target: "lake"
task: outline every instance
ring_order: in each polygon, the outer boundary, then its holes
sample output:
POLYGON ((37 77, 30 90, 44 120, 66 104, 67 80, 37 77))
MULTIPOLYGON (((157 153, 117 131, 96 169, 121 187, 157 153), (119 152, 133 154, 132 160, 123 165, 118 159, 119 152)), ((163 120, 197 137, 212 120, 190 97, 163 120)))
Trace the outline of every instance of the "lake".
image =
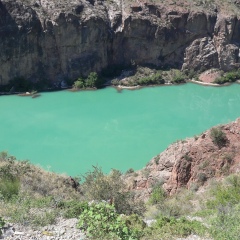
POLYGON ((107 174, 112 167, 124 171, 130 168, 141 169, 154 156, 166 149, 168 145, 175 141, 196 135, 215 125, 230 122, 240 116, 240 84, 234 84, 223 87, 211 87, 189 83, 183 85, 148 87, 137 90, 123 90, 119 92, 115 89, 110 87, 95 91, 81 91, 77 92, 63 91, 47 93, 41 93, 41 97, 36 98, 15 96, 0 96, 0 109, 1 113, 0 122, 0 151, 6 151, 22 160, 28 159, 33 163, 55 172, 68 174, 74 176, 82 174, 92 169, 92 165, 100 165, 107 174))

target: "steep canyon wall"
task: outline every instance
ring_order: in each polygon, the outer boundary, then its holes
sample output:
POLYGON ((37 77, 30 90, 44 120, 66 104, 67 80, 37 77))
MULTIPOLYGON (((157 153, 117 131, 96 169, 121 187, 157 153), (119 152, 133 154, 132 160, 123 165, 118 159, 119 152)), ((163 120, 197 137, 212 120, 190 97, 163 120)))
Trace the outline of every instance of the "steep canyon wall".
POLYGON ((206 10, 202 10, 158 3, 152 3, 140 1, 131 4, 126 1, 64 0, 1 0, 0 5, 0 84, 5 84, 15 77, 22 77, 36 81, 44 79, 52 81, 60 81, 64 79, 74 79, 82 75, 86 75, 93 70, 99 72, 110 65, 127 65, 133 62, 140 65, 150 64, 159 67, 173 67, 198 70, 215 67, 224 70, 230 70, 239 67, 240 19, 236 15, 227 14, 217 7, 213 7, 206 10))

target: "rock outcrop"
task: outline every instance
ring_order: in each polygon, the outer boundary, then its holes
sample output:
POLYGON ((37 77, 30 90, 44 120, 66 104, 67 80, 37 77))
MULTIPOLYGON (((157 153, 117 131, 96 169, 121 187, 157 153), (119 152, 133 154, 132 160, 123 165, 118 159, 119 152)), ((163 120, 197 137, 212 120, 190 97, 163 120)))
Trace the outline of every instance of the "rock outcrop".
POLYGON ((152 190, 152 186, 156 183, 162 183, 164 188, 169 194, 173 194, 179 189, 183 187, 194 190, 203 185, 210 179, 215 178, 221 178, 232 173, 240 173, 240 119, 235 120, 237 121, 219 127, 226 136, 224 144, 220 146, 213 142, 213 137, 211 137, 211 129, 198 136, 174 143, 168 147, 165 151, 155 157, 149 162, 145 168, 126 177, 130 189, 134 189, 139 197, 148 197, 152 190))
MULTIPOLYGON (((199 5, 198 1, 194 1, 189 5, 183 1, 173 4, 169 1, 154 3, 143 1, 132 2, 116 0, 110 1, 96 0, 0 0, 0 47, 1 51, 0 58, 0 84, 6 84, 12 79, 20 76, 33 81, 47 80, 56 82, 65 79, 75 79, 81 75, 85 76, 92 71, 99 72, 103 69, 112 65, 126 65, 134 63, 141 65, 154 65, 158 67, 168 66, 177 68, 198 70, 212 67, 224 70, 229 70, 239 67, 240 19, 231 12, 227 12, 221 1, 216 0, 211 3, 203 3, 199 5)), ((239 10, 239 5, 236 0, 229 8, 239 10)))

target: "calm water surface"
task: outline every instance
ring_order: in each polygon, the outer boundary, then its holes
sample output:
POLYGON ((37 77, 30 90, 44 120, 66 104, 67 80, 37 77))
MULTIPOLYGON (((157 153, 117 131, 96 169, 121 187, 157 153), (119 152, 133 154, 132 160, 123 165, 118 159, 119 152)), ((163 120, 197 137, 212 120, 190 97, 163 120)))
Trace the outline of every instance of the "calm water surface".
POLYGON ((0 96, 0 143, 1 149, 6 151, 20 159, 29 159, 32 163, 39 164, 45 168, 60 173, 64 172, 71 175, 79 175, 90 170, 92 165, 100 165, 106 173, 112 168, 116 168, 125 171, 130 168, 140 169, 154 156, 162 151, 172 142, 199 134, 205 130, 217 124, 226 123, 235 119, 240 116, 240 85, 234 84, 227 87, 206 87, 189 83, 184 85, 147 88, 134 91, 124 90, 119 94, 113 87, 95 91, 72 92, 66 91, 40 94, 43 96, 34 99, 26 97, 12 96, 0 96))

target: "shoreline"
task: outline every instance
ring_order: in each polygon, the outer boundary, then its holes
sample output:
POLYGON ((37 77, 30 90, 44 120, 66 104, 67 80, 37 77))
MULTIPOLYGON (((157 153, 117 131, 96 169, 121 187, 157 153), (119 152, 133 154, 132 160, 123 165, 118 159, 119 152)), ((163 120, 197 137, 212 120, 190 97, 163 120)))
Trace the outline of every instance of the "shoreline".
POLYGON ((190 82, 205 86, 210 86, 219 87, 228 86, 235 83, 240 84, 240 80, 238 80, 234 82, 229 82, 222 84, 212 83, 204 82, 193 80, 187 80, 187 82, 190 82))
POLYGON ((226 86, 226 84, 221 84, 223 85, 215 83, 211 83, 203 82, 195 80, 187 80, 187 82, 195 83, 196 84, 206 86, 216 86, 214 87, 222 86, 226 86))
MULTIPOLYGON (((115 86, 117 89, 138 89, 142 87, 145 87, 143 86, 138 85, 136 86, 131 86, 117 85, 119 86, 115 86)), ((113 87, 115 87, 112 85, 109 86, 113 87)))
MULTIPOLYGON (((175 85, 179 85, 187 83, 192 83, 204 86, 208 86, 219 87, 228 86, 234 83, 240 84, 240 80, 238 80, 234 82, 230 82, 223 84, 211 83, 203 82, 190 79, 192 80, 186 80, 186 82, 184 83, 175 84, 173 83, 167 83, 156 85, 144 85, 128 86, 118 85, 116 86, 112 85, 108 85, 101 88, 100 89, 107 87, 112 87, 116 89, 117 90, 129 89, 130 90, 136 90, 147 87, 166 86, 175 85)), ((53 92, 66 90, 72 92, 95 90, 99 90, 96 88, 77 89, 73 89, 72 87, 63 88, 49 89, 48 89, 37 92, 38 94, 40 93, 49 92, 53 92)), ((34 96, 30 93, 31 94, 27 94, 26 92, 0 92, 0 96, 7 96, 11 95, 24 96, 34 96)))

